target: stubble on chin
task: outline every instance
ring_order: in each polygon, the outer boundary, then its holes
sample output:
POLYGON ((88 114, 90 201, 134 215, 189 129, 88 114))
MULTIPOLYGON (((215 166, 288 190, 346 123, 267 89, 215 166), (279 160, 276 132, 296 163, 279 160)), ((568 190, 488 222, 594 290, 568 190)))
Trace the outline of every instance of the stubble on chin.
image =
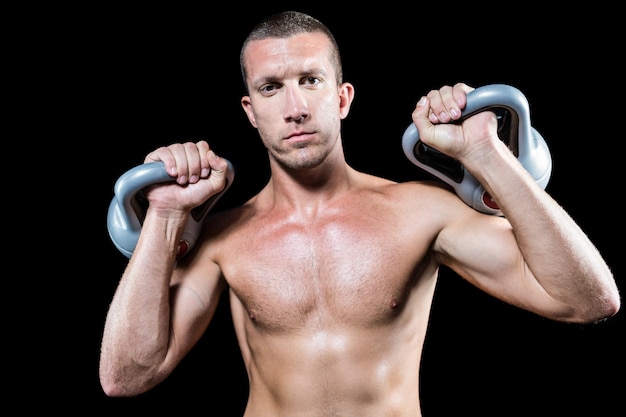
POLYGON ((298 143, 289 148, 288 150, 283 148, 279 149, 275 149, 272 153, 274 158, 282 165, 289 169, 294 170, 310 169, 318 166, 325 160, 326 156, 318 147, 305 143, 298 143))

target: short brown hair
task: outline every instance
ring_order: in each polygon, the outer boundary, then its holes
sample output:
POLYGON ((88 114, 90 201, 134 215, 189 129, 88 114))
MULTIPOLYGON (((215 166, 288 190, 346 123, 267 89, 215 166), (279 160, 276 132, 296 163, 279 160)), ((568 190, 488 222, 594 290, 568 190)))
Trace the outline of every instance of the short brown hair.
POLYGON ((331 62, 335 69, 335 74, 339 85, 343 82, 343 72, 340 52, 338 45, 334 36, 327 26, 317 19, 305 13, 294 11, 285 11, 270 16, 261 21, 254 27, 245 40, 242 46, 240 54, 240 62, 241 72, 244 84, 247 92, 247 85, 246 78, 247 74, 244 62, 244 53, 247 46, 251 41, 260 40, 271 38, 288 38, 300 34, 306 33, 321 32, 327 36, 332 46, 331 55, 331 62))

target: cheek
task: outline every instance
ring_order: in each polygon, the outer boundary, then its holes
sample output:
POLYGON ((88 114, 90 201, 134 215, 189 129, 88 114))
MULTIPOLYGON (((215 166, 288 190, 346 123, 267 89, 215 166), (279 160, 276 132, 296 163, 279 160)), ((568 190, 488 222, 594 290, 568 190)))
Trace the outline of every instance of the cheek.
POLYGON ((263 137, 272 131, 272 126, 276 125, 275 121, 277 117, 276 115, 272 116, 271 112, 265 111, 257 111, 252 114, 251 121, 252 125, 256 128, 263 137))
POLYGON ((324 121, 324 123, 332 123, 329 121, 338 121, 344 118, 345 116, 341 107, 340 106, 340 101, 338 97, 333 96, 326 98, 318 104, 317 109, 319 115, 318 120, 320 121, 324 121))
POLYGON ((248 112, 248 117, 253 125, 258 129, 261 125, 266 127, 272 123, 272 119, 277 117, 274 106, 268 102, 264 102, 255 106, 251 106, 248 112))

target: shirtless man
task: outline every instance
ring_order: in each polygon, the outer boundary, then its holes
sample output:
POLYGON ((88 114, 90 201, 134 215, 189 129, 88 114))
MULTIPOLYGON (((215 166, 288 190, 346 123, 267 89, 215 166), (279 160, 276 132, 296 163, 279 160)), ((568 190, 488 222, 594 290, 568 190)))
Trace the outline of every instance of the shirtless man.
POLYGON ((459 118, 471 87, 461 83, 429 92, 417 102, 412 118, 424 142, 459 160, 486 187, 506 216, 484 215, 466 205, 452 191, 434 182, 395 182, 356 171, 345 162, 340 127, 354 99, 354 87, 343 80, 340 56, 335 39, 323 24, 309 16, 289 11, 270 18, 253 30, 242 47, 241 66, 248 93, 241 100, 242 107, 267 149, 272 176, 262 190, 242 206, 210 215, 193 251, 177 261, 178 242, 190 210, 224 188, 227 163, 204 141, 174 144, 148 153, 144 162, 162 161, 176 181, 148 189, 149 206, 137 245, 115 293, 106 320, 101 349, 100 378, 104 392, 110 396, 136 396, 156 386, 169 375, 202 336, 211 320, 223 291, 228 291, 234 326, 249 379, 249 395, 244 417, 344 416, 365 417, 421 417, 419 390, 420 360, 440 265, 448 266, 466 280, 494 297, 549 319, 573 323, 593 323, 615 315, 622 303, 612 273, 590 240, 564 210, 532 178, 498 137, 495 114, 483 111, 458 125, 446 123, 459 118))

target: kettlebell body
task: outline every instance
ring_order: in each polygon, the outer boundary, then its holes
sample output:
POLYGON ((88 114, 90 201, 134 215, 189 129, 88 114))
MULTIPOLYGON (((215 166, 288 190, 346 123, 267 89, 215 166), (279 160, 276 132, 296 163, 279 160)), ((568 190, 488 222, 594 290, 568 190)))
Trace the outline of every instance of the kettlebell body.
MULTIPOLYGON (((127 257, 131 257, 139 238, 148 203, 141 191, 145 187, 153 184, 176 181, 167 172, 162 162, 151 162, 134 167, 122 175, 116 182, 114 188, 114 196, 108 208, 107 225, 109 236, 118 250, 127 257)), ((226 183, 222 191, 212 196, 201 205, 192 210, 179 244, 179 258, 188 252, 195 244, 204 220, 212 208, 219 199, 229 188, 234 178, 234 170, 232 164, 227 160, 228 167, 226 183)))
MULTIPOLYGON (((525 96, 517 89, 511 86, 502 84, 493 84, 473 89, 467 96, 467 103, 460 119, 454 123, 459 123, 477 113, 489 110, 495 112, 498 119, 498 135, 540 186, 545 189, 550 179, 552 168, 552 158, 548 147, 544 139, 531 125, 529 106, 525 96)), ((459 197, 467 204, 475 209, 484 213, 502 216, 502 213, 483 186, 456 160, 425 144, 420 140, 418 130, 412 122, 403 134, 402 144, 405 155, 414 164, 452 186, 459 197)))

